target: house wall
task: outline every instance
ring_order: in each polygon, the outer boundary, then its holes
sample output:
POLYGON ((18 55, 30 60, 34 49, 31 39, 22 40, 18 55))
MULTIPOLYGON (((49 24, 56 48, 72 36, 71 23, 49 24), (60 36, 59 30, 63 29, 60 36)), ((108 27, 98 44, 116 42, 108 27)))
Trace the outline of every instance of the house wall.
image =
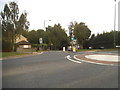
POLYGON ((16 51, 19 53, 31 53, 36 52, 36 50, 32 48, 22 48, 18 47, 16 51))
POLYGON ((19 45, 20 48, 25 48, 25 46, 28 46, 28 48, 31 48, 31 45, 19 45))
POLYGON ((25 45, 19 45, 19 48, 18 46, 16 51, 19 53, 32 53, 36 51, 35 49, 31 48, 31 45, 28 45, 28 48, 24 48, 25 45))

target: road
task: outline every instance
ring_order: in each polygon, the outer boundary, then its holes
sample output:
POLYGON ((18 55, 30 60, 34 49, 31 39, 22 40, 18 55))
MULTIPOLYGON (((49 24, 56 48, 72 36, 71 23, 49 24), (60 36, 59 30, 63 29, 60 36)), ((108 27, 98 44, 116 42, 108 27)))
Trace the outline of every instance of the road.
MULTIPOLYGON (((100 65, 87 63, 81 62, 83 63, 77 63, 70 61, 65 58, 68 55, 72 56, 78 53, 67 52, 57 51, 48 51, 50 52, 46 52, 40 55, 26 57, 15 59, 3 60, 2 62, 3 70, 3 75, 2 79, 3 88, 118 88, 118 67, 116 66, 104 65, 100 65)), ((83 53, 85 52, 80 52, 83 53)))

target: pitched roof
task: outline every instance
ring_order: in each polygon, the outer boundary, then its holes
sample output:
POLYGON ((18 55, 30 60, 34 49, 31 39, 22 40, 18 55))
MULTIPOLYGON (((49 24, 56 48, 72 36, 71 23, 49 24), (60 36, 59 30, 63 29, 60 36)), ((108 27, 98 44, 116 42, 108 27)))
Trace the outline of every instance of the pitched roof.
POLYGON ((32 44, 24 40, 21 41, 16 44, 21 45, 30 45, 32 44))
POLYGON ((24 41, 28 41, 27 38, 22 35, 20 35, 16 37, 16 43, 17 43, 24 40, 24 41))

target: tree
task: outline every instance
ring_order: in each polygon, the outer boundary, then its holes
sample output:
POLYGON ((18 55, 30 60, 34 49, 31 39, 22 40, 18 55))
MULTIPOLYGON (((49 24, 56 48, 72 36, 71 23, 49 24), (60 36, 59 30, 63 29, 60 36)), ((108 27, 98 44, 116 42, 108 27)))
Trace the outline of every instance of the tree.
MULTIPOLYGON (((2 42, 3 46, 6 45, 6 47, 10 47, 10 51, 13 50, 13 51, 15 50, 14 45, 16 41, 16 37, 20 35, 20 33, 21 35, 23 30, 27 30, 29 26, 29 22, 27 20, 27 13, 25 12, 20 15, 19 14, 19 9, 17 3, 13 2, 8 3, 10 4, 5 4, 4 9, 1 13, 0 16, 1 14, 2 22, 2 28, 3 40, 2 38, 3 44, 2 42)), ((4 46, 3 49, 5 49, 4 46)))
POLYGON ((91 37, 89 41, 90 42, 90 46, 92 46, 94 48, 98 48, 102 47, 107 48, 113 48, 114 46, 114 39, 115 39, 115 43, 116 45, 120 45, 119 41, 120 37, 119 38, 120 31, 114 31, 116 32, 112 31, 110 32, 104 32, 100 34, 95 35, 97 36, 94 35, 94 37, 91 37), (115 38, 114 37, 115 34, 115 38))
POLYGON ((51 48, 55 50, 59 50, 63 48, 63 47, 67 47, 69 44, 69 38, 67 37, 67 33, 66 35, 64 28, 63 30, 60 24, 56 25, 56 24, 52 27, 53 26, 48 26, 46 29, 46 31, 42 30, 43 29, 34 30, 27 32, 25 31, 23 35, 27 37, 28 41, 33 44, 37 44, 38 46, 39 42, 39 38, 42 38, 43 39, 43 43, 51 48))
POLYGON ((28 20, 27 22, 27 14, 25 10, 21 15, 18 22, 17 21, 16 30, 17 30, 16 34, 22 34, 26 31, 28 31, 30 23, 29 22, 28 20))
POLYGON ((60 24, 56 25, 55 23, 54 27, 50 27, 50 25, 47 29, 48 41, 48 45, 51 46, 52 44, 53 48, 54 49, 56 50, 57 49, 62 49, 63 47, 67 47, 69 45, 69 41, 66 33, 65 32, 64 28, 63 30, 60 24))
POLYGON ((71 23, 69 27, 70 30, 71 26, 73 28, 73 32, 75 36, 75 40, 76 38, 78 43, 81 47, 82 49, 84 44, 87 40, 88 40, 90 35, 91 35, 91 31, 90 30, 85 24, 86 23, 80 22, 82 23, 73 22, 75 23, 71 23))
POLYGON ((69 31, 70 39, 72 38, 72 33, 74 29, 74 27, 77 23, 75 20, 74 22, 70 22, 70 25, 68 27, 69 31))
POLYGON ((43 42, 44 41, 45 33, 45 31, 41 29, 37 30, 38 31, 34 30, 28 32, 24 32, 23 36, 24 35, 26 38, 27 36, 28 41, 33 44, 39 44, 39 38, 43 38, 43 42))

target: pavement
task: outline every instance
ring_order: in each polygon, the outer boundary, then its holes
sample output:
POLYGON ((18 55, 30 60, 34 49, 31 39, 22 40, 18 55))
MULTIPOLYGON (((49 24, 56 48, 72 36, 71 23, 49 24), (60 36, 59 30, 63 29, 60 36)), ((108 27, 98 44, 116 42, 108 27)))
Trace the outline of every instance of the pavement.
POLYGON ((73 58, 72 57, 77 54, 77 55, 80 54, 80 55, 85 54, 93 54, 93 52, 80 52, 74 53, 70 52, 54 51, 47 51, 49 52, 45 52, 45 53, 32 56, 17 58, 11 59, 7 59, 2 61, 2 87, 5 88, 118 88, 118 67, 109 65, 101 65, 86 63, 82 62, 80 63, 72 62, 76 60, 73 58), (68 58, 68 54, 70 59, 69 61, 66 57, 67 56, 68 58))

